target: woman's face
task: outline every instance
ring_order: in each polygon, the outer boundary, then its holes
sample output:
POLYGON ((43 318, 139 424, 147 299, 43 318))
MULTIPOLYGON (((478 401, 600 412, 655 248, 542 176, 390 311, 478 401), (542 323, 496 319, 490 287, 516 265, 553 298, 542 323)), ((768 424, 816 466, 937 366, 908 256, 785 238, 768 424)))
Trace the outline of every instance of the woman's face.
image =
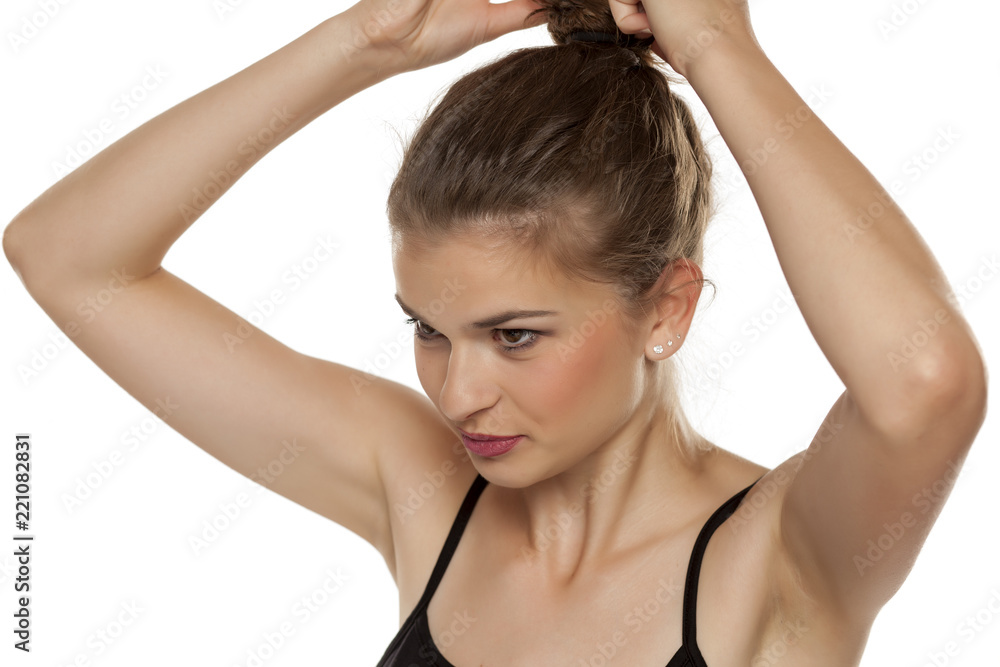
POLYGON ((627 338, 609 288, 553 276, 539 266, 520 261, 516 267, 481 241, 453 241, 427 251, 403 246, 393 253, 398 299, 411 317, 417 318, 416 332, 429 336, 429 340, 414 339, 416 366, 421 386, 454 432, 525 436, 513 450, 492 459, 469 452, 477 468, 497 483, 512 487, 522 487, 572 467, 610 438, 633 413, 642 398, 644 383, 644 349, 649 331, 627 338), (553 311, 549 314, 520 317, 473 327, 500 314, 520 310, 553 311))

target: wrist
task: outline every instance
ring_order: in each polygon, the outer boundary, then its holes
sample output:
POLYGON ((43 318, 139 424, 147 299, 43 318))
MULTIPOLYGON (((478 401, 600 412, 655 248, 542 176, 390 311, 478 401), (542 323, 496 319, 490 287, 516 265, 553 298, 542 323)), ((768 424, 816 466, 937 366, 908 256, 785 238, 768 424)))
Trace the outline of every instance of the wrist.
MULTIPOLYGON (((339 64, 353 68, 358 76, 370 79, 373 84, 403 72, 407 69, 401 58, 402 54, 391 46, 385 34, 385 18, 365 8, 364 3, 358 3, 329 19, 323 24, 328 33, 327 38, 331 46, 330 57, 339 64)), ((390 7, 395 3, 389 2, 390 7)))
POLYGON ((682 54, 679 73, 696 89, 701 81, 716 76, 713 72, 733 70, 734 65, 747 63, 754 60, 767 59, 759 44, 751 35, 743 34, 736 35, 724 32, 714 36, 709 44, 698 43, 689 45, 682 54))

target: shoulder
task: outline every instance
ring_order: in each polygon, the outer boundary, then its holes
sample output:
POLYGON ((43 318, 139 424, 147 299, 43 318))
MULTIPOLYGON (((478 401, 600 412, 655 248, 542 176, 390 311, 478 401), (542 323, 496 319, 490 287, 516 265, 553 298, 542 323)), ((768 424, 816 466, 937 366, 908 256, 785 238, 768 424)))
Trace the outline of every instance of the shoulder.
POLYGON ((428 579, 461 505, 478 473, 458 436, 444 422, 426 397, 418 395, 417 401, 426 401, 426 406, 405 437, 383 451, 380 469, 384 485, 392 537, 391 552, 382 554, 399 589, 401 614, 405 617, 419 598, 428 579))

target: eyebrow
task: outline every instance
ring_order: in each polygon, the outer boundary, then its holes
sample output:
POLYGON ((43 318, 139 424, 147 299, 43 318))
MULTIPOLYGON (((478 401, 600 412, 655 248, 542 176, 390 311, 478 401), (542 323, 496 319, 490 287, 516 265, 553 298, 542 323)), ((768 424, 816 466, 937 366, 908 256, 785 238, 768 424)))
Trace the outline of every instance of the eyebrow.
MULTIPOLYGON (((465 326, 466 330, 488 329, 515 319, 553 315, 558 315, 558 311, 544 310, 525 310, 511 310, 499 313, 483 320, 477 321, 465 326)), ((431 324, 403 302, 397 293, 394 296, 399 305, 405 313, 415 318, 420 320, 426 324, 431 324)))

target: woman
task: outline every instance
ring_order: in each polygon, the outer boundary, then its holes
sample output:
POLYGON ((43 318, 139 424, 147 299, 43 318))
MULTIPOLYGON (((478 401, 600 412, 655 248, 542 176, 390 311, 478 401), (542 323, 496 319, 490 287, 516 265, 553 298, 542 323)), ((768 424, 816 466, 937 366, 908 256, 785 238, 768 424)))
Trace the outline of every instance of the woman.
MULTIPOLYGON (((948 295, 946 282, 924 244, 882 188, 822 124, 770 63, 753 37, 745 2, 663 0, 643 6, 618 2, 566 3, 364 0, 251 67, 164 113, 113 145, 37 199, 6 229, 4 249, 34 298, 61 325, 77 315, 77 305, 114 282, 114 298, 68 336, 114 379, 151 410, 165 394, 178 402, 169 424, 208 452, 247 476, 281 455, 287 423, 300 429, 298 460, 267 486, 353 531, 380 551, 399 587, 402 627, 381 664, 601 664, 601 659, 632 665, 857 664, 876 613, 899 588, 934 521, 911 515, 913 494, 959 468, 984 417, 985 372, 975 339, 948 295), (459 80, 413 139, 389 198, 398 300, 415 324, 417 367, 428 401, 407 387, 294 353, 162 269, 160 262, 172 243, 238 178, 279 143, 342 100, 395 74, 443 62, 506 32, 547 22, 557 46, 517 52, 459 80), (771 470, 726 452, 695 433, 681 413, 670 358, 686 339, 700 294, 702 237, 711 212, 710 165, 689 111, 671 92, 650 51, 685 77, 705 104, 748 179, 798 305, 824 354, 846 386, 808 448, 771 470), (438 486, 419 507, 406 495, 430 476, 438 486), (915 354, 898 348, 899 338, 931 331, 915 354), (876 560, 866 553, 887 529, 894 545, 876 560), (521 436, 488 444, 481 436, 521 436)), ((935 517, 945 499, 937 496, 927 517, 935 517)))

